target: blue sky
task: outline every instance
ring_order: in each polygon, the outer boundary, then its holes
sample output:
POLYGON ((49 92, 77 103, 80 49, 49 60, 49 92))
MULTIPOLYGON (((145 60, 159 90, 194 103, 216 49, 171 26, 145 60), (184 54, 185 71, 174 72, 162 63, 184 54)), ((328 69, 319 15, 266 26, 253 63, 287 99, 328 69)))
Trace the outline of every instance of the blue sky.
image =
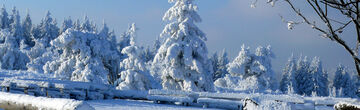
MULTIPOLYGON (((228 52, 231 60, 238 54, 242 44, 250 46, 253 51, 258 45, 271 45, 276 56, 273 62, 273 67, 276 72, 280 72, 289 57, 292 53, 296 56, 302 54, 310 57, 319 56, 328 70, 333 71, 339 63, 344 64, 350 68, 354 68, 351 58, 339 45, 326 39, 319 37, 319 33, 311 29, 306 25, 297 26, 294 30, 287 30, 286 24, 282 23, 278 14, 282 15, 288 19, 297 19, 289 9, 286 4, 282 2, 278 3, 276 7, 272 7, 264 4, 265 0, 259 0, 257 8, 250 8, 251 0, 200 0, 196 1, 199 7, 199 13, 203 20, 198 26, 207 34, 208 41, 206 41, 210 54, 225 48, 228 52)), ((137 34, 137 42, 141 45, 152 45, 155 38, 159 36, 165 24, 161 19, 166 10, 172 6, 166 0, 60 0, 2 0, 1 2, 5 5, 8 11, 15 5, 23 16, 28 8, 34 23, 38 23, 48 9, 61 25, 62 20, 70 16, 73 19, 81 19, 86 15, 100 26, 104 19, 111 29, 112 28, 116 31, 117 35, 126 30, 128 24, 135 22, 140 29, 137 34)), ((354 37, 353 30, 344 30, 344 36, 354 37)), ((315 17, 312 13, 307 15, 311 17, 315 17)), ((305 8, 302 12, 310 12, 305 8)), ((305 4, 300 3, 299 8, 305 4)))

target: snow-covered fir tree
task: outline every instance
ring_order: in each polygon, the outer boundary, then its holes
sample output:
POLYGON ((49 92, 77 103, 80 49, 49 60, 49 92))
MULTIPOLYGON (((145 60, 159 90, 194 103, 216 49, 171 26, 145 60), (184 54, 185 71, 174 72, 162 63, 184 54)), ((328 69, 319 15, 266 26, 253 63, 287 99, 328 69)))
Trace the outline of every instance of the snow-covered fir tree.
POLYGON ((272 89, 270 79, 272 78, 269 76, 274 74, 271 68, 271 60, 268 58, 272 58, 272 53, 270 47, 264 48, 260 45, 256 50, 255 54, 250 53, 248 46, 247 48, 243 45, 239 54, 234 60, 227 65, 228 67, 227 69, 230 74, 227 75, 223 78, 221 78, 215 81, 215 85, 219 87, 229 88, 233 88, 237 90, 244 91, 254 91, 259 92, 263 91, 267 89, 272 89))
POLYGON ((204 41, 206 41, 206 37, 204 33, 194 24, 202 21, 197 12, 197 6, 192 2, 195 0, 169 0, 169 2, 175 4, 164 14, 163 20, 173 21, 171 23, 166 25, 161 35, 162 36, 169 35, 169 36, 159 49, 157 54, 155 56, 153 63, 154 69, 159 69, 156 72, 152 71, 155 78, 161 78, 161 82, 163 89, 177 90, 192 91, 213 91, 213 85, 212 74, 213 74, 211 62, 208 58, 208 53, 206 45, 204 41))
MULTIPOLYGON (((116 45, 116 37, 114 33, 114 31, 109 31, 109 29, 105 21, 103 21, 103 25, 98 34, 100 36, 101 40, 106 40, 108 41, 110 46, 109 49, 110 50, 116 52, 117 57, 120 57, 120 52, 117 50, 116 45)), ((114 83, 118 78, 118 74, 120 71, 120 69, 119 64, 122 59, 118 58, 117 59, 107 60, 107 62, 103 64, 109 69, 109 74, 108 76, 110 85, 111 84, 116 84, 114 83)))
POLYGON ((106 64, 112 60, 120 59, 116 51, 110 50, 110 45, 109 41, 101 36, 94 32, 83 31, 77 30, 70 28, 59 36, 59 37, 50 42, 52 46, 57 49, 62 50, 62 52, 58 58, 54 60, 46 62, 47 63, 43 66, 45 74, 52 74, 56 77, 64 80, 81 81, 99 83, 109 84, 109 80, 108 75, 112 74, 111 71, 114 67, 110 66, 106 64))
POLYGON ((145 63, 150 62, 152 62, 154 57, 154 55, 151 50, 149 46, 145 46, 147 47, 141 47, 142 53, 141 51, 140 57, 141 55, 141 59, 142 57, 145 63))
POLYGON ((124 90, 147 90, 151 89, 154 82, 152 82, 152 77, 147 69, 143 60, 140 55, 142 51, 139 47, 135 45, 134 38, 132 38, 131 37, 130 46, 125 47, 122 51, 122 53, 127 55, 129 57, 125 59, 120 63, 120 67, 125 69, 120 73, 120 78, 116 81, 120 84, 118 84, 117 89, 124 90))
POLYGON ((312 76, 312 75, 309 71, 310 66, 310 62, 308 61, 306 55, 303 59, 300 55, 300 57, 297 62, 296 73, 295 79, 297 80, 297 94, 311 96, 312 92, 312 91, 314 88, 314 82, 312 76))
POLYGON ((51 17, 51 13, 48 11, 47 10, 45 18, 42 19, 39 25, 34 28, 33 30, 33 34, 35 38, 35 39, 40 40, 42 41, 38 43, 44 43, 45 47, 49 47, 50 45, 50 41, 56 38, 59 34, 59 27, 58 29, 56 20, 51 17))
POLYGON ((227 53, 224 48, 224 50, 220 53, 220 54, 219 56, 216 52, 211 59, 212 59, 213 64, 213 68, 214 72, 213 79, 215 81, 219 78, 225 77, 226 74, 228 74, 226 65, 230 62, 229 61, 228 58, 227 53))
POLYGON ((51 61, 53 59, 50 57, 54 56, 55 57, 59 55, 53 55, 57 53, 54 49, 55 48, 50 45, 50 41, 58 37, 59 33, 59 29, 56 22, 51 16, 50 12, 48 11, 47 10, 45 18, 42 19, 39 25, 38 25, 32 29, 32 34, 34 38, 35 44, 30 50, 27 54, 30 58, 30 62, 27 64, 27 68, 31 71, 42 73, 43 73, 43 67, 47 61, 51 61), (42 55, 45 54, 44 56, 42 55))
POLYGON ((354 84, 352 79, 351 78, 349 73, 348 73, 343 65, 339 65, 337 68, 333 82, 333 84, 332 86, 336 88, 337 94, 336 96, 343 97, 356 97, 355 92, 356 92, 356 88, 354 84))
POLYGON ((21 51, 20 50, 15 37, 11 36, 10 32, 6 29, 1 29, 0 32, 0 36, 4 38, 6 38, 5 39, 4 43, 0 44, 0 67, 1 69, 14 70, 26 70, 26 63, 29 62, 29 59, 27 55, 21 51))
POLYGON ((73 27, 73 23, 70 17, 69 17, 65 19, 64 20, 60 29, 60 33, 62 33, 66 31, 68 29, 73 27))
POLYGON ((310 74, 311 72, 314 84, 313 92, 315 92, 317 96, 328 96, 328 79, 327 73, 323 70, 322 65, 322 63, 318 57, 314 57, 312 61, 309 70, 310 68, 310 74))
POLYGON ((1 9, 0 10, 0 28, 3 29, 9 28, 10 22, 9 21, 8 14, 6 10, 5 5, 2 5, 1 9))
POLYGON ((152 50, 153 55, 155 56, 155 55, 158 51, 161 45, 161 42, 159 37, 158 36, 154 42, 152 50))
POLYGON ((279 89, 284 93, 288 93, 290 88, 291 88, 293 93, 296 93, 298 91, 297 88, 297 82, 295 78, 296 70, 296 60, 292 54, 290 58, 289 58, 287 63, 286 64, 284 70, 283 68, 282 78, 280 82, 280 86, 279 89))
POLYGON ((20 47, 20 43, 24 40, 25 40, 23 36, 23 32, 20 21, 20 16, 18 10, 16 10, 16 7, 13 7, 11 16, 10 17, 10 28, 11 36, 15 37, 16 42, 19 47, 20 47))
POLYGON ((80 26, 80 30, 85 31, 91 32, 95 31, 96 33, 96 26, 91 22, 87 16, 84 16, 84 21, 83 22, 80 26))
POLYGON ((272 69, 271 60, 273 58, 275 58, 275 56, 271 49, 271 47, 269 44, 267 47, 263 47, 261 46, 257 47, 255 54, 255 59, 251 69, 252 69, 253 73, 254 72, 260 73, 260 75, 264 75, 265 79, 266 80, 270 82, 264 82, 268 84, 269 84, 269 88, 272 90, 274 90, 278 89, 279 83, 275 78, 276 74, 275 73, 272 69))
POLYGON ((30 17, 29 11, 28 10, 25 18, 22 23, 22 26, 23 36, 25 40, 25 44, 29 46, 29 47, 33 47, 35 44, 34 39, 31 32, 32 28, 32 21, 30 17))
MULTIPOLYGON (((127 31, 122 33, 120 36, 119 43, 117 45, 118 50, 121 52, 123 48, 128 47, 126 46, 130 46, 130 44, 131 38, 135 38, 132 36, 136 36, 135 35, 136 28, 134 24, 133 24, 129 25, 129 26, 127 31)), ((123 56, 123 58, 126 58, 126 56, 123 56)))

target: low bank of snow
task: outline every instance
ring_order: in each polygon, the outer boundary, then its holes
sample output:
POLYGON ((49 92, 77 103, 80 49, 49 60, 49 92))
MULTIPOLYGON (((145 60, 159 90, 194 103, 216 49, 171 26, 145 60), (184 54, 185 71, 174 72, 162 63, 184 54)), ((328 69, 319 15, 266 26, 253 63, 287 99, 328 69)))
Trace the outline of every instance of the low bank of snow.
MULTIPOLYGON (((155 104, 150 101, 129 100, 124 100, 119 99, 115 100, 94 100, 86 101, 86 102, 97 110, 185 110, 183 109, 190 110, 202 110, 205 108, 197 107, 193 107, 176 105, 162 104, 155 104)), ((210 108, 206 109, 209 110, 214 110, 216 109, 210 108)))
POLYGON ((21 94, 14 94, 2 92, 0 92, 0 105, 6 107, 14 108, 23 107, 29 107, 37 109, 46 109, 65 110, 92 110, 95 109, 85 102, 71 99, 51 98, 42 97, 38 97, 21 94), (10 105, 4 105, 6 104, 12 104, 10 105))

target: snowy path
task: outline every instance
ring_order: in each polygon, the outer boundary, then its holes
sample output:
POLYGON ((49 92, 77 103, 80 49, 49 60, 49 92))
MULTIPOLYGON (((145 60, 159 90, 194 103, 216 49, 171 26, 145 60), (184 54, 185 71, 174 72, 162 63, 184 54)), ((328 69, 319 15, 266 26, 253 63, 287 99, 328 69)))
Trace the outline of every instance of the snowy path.
MULTIPOLYGON (((151 102, 147 101, 141 101, 127 100, 123 100, 120 99, 116 100, 98 100, 86 101, 86 102, 97 110, 185 110, 183 109, 190 110, 204 110, 203 108, 197 107, 189 107, 176 105, 160 104, 155 104, 151 102)), ((214 109, 205 109, 208 110, 216 110, 214 109)))

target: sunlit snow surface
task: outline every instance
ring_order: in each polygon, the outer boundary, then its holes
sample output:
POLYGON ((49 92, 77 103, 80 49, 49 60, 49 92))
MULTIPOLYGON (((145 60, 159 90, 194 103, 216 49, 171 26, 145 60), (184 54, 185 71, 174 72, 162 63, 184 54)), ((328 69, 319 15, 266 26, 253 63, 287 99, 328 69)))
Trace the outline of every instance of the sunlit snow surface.
MULTIPOLYGON (((205 108, 198 107, 182 106, 178 105, 160 104, 155 104, 150 101, 140 101, 128 100, 124 100, 118 99, 120 100, 100 100, 86 101, 89 105, 93 107, 97 110, 185 110, 183 109, 190 110, 205 110, 203 109, 205 108)), ((217 109, 204 109, 206 110, 215 110, 217 109)))

